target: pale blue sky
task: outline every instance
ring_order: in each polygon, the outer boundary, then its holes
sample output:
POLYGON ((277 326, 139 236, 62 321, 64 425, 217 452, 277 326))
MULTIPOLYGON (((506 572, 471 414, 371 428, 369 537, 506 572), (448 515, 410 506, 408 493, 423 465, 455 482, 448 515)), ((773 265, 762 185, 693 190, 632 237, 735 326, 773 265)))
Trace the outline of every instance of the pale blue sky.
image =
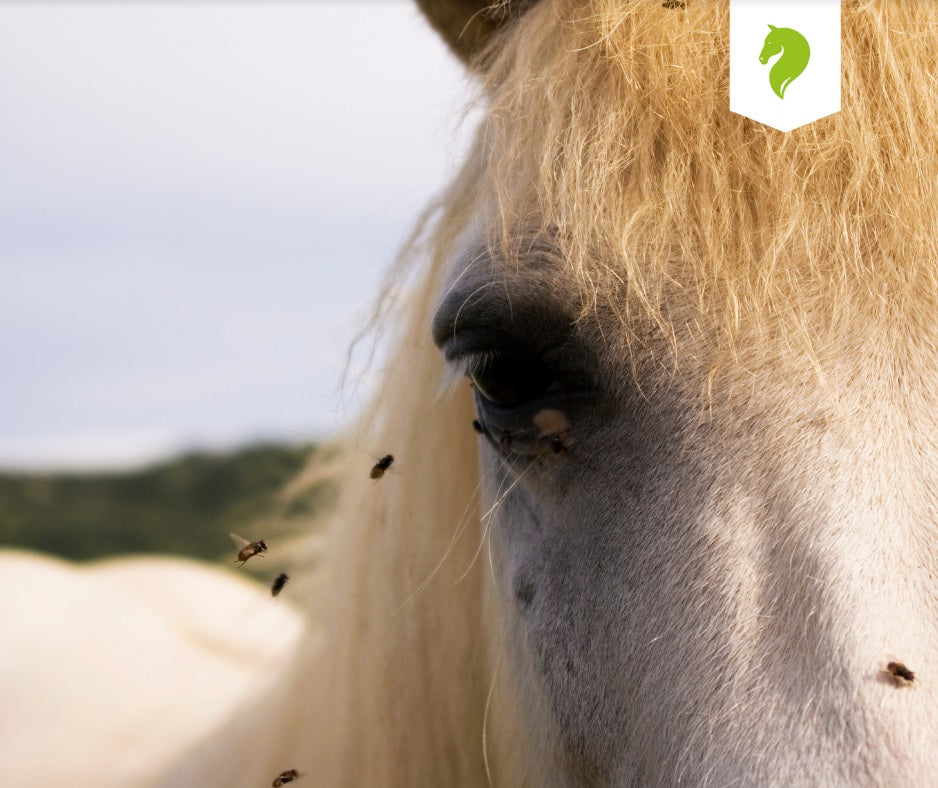
POLYGON ((0 467, 89 467, 143 462, 184 447, 225 446, 262 437, 296 439, 329 433, 354 414, 354 397, 340 397, 337 386, 345 350, 387 264, 424 203, 452 176, 467 129, 460 126, 460 111, 469 91, 462 70, 407 2, 0 3, 0 467))

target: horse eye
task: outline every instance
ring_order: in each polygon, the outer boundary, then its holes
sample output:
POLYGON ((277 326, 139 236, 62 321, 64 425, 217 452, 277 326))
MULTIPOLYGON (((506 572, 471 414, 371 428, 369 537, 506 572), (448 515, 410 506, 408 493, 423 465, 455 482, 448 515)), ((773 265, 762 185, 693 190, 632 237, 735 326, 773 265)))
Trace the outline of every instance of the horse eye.
POLYGON ((532 400, 549 390, 556 381, 556 375, 544 362, 537 358, 528 356, 500 354, 486 360, 478 369, 469 372, 469 376, 478 393, 485 399, 500 407, 516 407, 532 400))

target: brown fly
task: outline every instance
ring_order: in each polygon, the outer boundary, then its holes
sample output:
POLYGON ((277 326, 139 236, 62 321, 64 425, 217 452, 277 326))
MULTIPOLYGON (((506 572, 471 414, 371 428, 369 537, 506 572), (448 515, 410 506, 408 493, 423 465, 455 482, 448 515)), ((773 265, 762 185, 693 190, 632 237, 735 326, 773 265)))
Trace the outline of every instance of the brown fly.
POLYGON ((379 460, 372 468, 370 472, 370 478, 375 480, 380 479, 389 468, 394 461, 393 455, 388 454, 379 460))
POLYGON ((892 679, 896 687, 904 687, 912 685, 915 679, 915 673, 901 662, 895 661, 890 661, 886 667, 886 672, 892 679))
POLYGON ((252 557, 266 552, 268 548, 267 543, 263 540, 252 542, 234 533, 229 533, 231 537, 238 549, 238 553, 236 561, 240 561, 242 566, 252 557))
POLYGON ((298 779, 298 778, 302 776, 296 769, 290 769, 279 774, 272 783, 272 788, 279 788, 298 779))
POLYGON ((273 597, 277 597, 283 589, 289 580, 289 576, 285 573, 280 573, 273 582, 271 589, 271 593, 273 597))

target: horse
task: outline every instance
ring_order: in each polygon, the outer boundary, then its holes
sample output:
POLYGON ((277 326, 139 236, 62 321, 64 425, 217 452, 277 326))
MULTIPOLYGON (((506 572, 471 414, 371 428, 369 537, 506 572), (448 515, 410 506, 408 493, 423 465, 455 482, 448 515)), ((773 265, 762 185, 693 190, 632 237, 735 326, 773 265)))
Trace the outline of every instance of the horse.
POLYGON ((114 788, 148 785, 197 741, 219 729, 245 702, 265 696, 288 667, 304 633, 304 616, 286 605, 271 605, 271 594, 244 575, 189 559, 154 556, 122 557, 80 565, 22 550, 0 549, 0 629, 5 647, 0 679, 5 723, 0 743, 0 785, 26 785, 38 781, 46 785, 114 788))
POLYGON ((307 627, 289 667, 264 691, 163 770, 151 785, 263 785, 289 769, 322 786, 932 785, 938 772, 938 315, 938 5, 878 1, 842 5, 842 110, 789 133, 774 130, 728 110, 728 4, 597 0, 418 0, 422 11, 477 82, 484 115, 468 159, 448 189, 430 206, 387 281, 374 320, 391 334, 383 385, 336 467, 342 490, 308 580, 307 627), (390 453, 397 459, 382 479, 368 478, 374 458, 390 453))

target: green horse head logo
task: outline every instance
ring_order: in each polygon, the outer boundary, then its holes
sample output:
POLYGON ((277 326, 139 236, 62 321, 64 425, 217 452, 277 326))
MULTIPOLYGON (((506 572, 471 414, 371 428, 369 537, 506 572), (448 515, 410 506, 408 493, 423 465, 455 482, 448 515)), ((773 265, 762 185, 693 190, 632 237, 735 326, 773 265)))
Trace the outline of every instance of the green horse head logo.
POLYGON ((777 96, 782 99, 788 86, 804 71, 810 58, 810 48, 807 40, 802 34, 792 28, 778 28, 768 24, 770 32, 766 37, 759 58, 761 64, 766 64, 770 58, 782 52, 782 56, 773 65, 769 74, 770 85, 777 96))

